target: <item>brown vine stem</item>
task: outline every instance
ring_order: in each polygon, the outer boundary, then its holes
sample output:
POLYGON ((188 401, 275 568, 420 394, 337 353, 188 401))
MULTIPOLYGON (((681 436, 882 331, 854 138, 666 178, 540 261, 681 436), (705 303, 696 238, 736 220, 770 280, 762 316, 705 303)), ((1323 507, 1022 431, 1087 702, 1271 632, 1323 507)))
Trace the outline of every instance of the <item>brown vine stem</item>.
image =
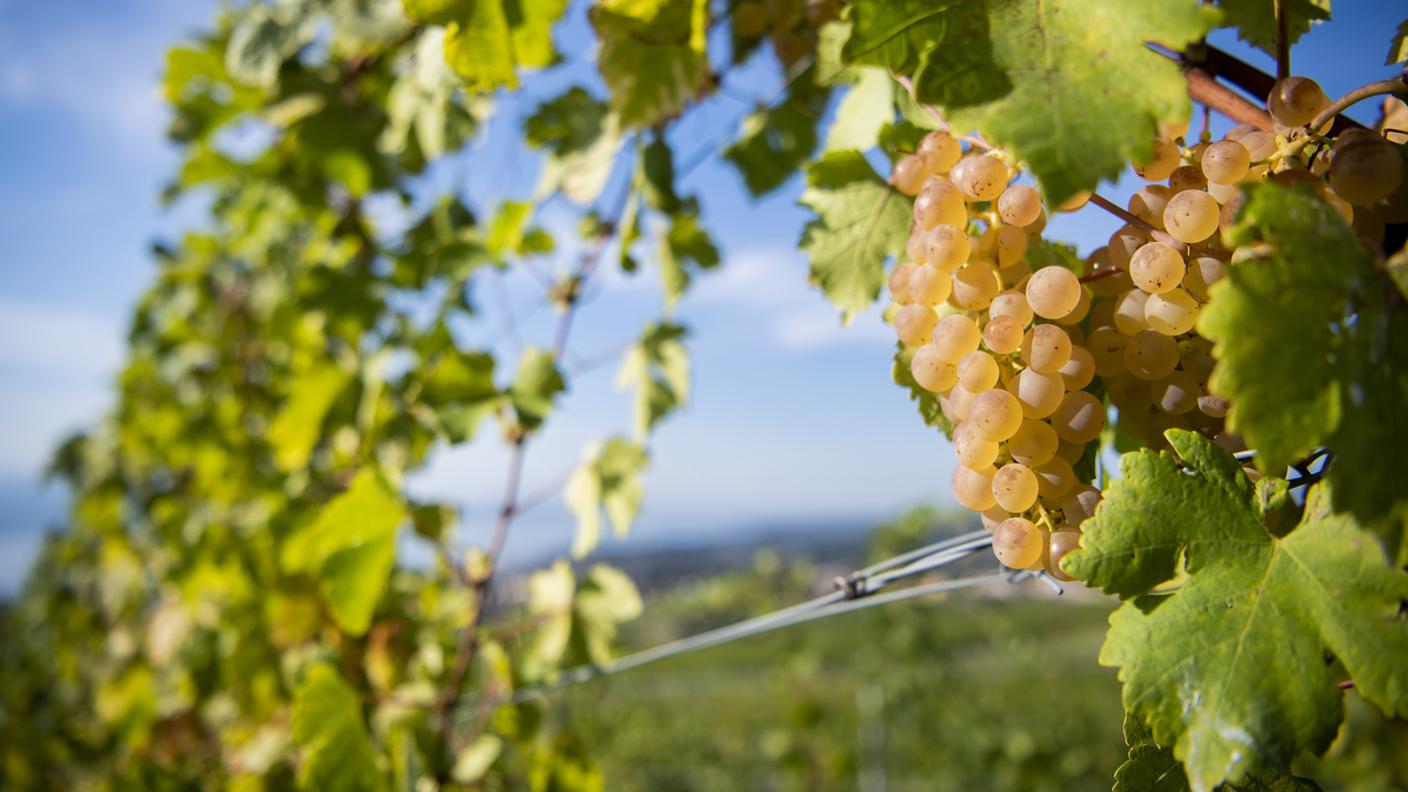
POLYGON ((1190 98, 1208 106, 1234 121, 1252 125, 1263 131, 1274 132, 1274 124, 1269 114, 1246 99, 1220 83, 1209 73, 1197 67, 1188 67, 1184 71, 1190 98))
POLYGON ((1183 246, 1163 231, 1096 193, 1092 193, 1089 202, 1123 220, 1130 225, 1141 230, 1157 241, 1179 249, 1183 246))
POLYGON ((1125 271, 1117 268, 1112 268, 1105 270, 1078 277, 1079 283, 1089 283, 1099 281, 1109 277, 1125 273, 1125 271))
POLYGON ((1408 73, 1401 77, 1374 82, 1357 88, 1342 96, 1313 119, 1309 126, 1313 130, 1319 129, 1328 121, 1358 102, 1374 96, 1392 94, 1402 97, 1408 97, 1408 73))
POLYGON ((1284 79, 1290 75, 1290 46, 1288 32, 1287 9, 1287 0, 1274 0, 1273 9, 1276 31, 1276 46, 1277 76, 1278 80, 1284 79))

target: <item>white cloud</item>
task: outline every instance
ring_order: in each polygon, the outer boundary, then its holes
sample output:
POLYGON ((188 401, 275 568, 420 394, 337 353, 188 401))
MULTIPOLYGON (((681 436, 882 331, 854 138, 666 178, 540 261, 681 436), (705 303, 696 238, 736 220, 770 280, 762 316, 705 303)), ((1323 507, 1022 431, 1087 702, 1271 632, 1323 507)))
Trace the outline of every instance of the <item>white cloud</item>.
POLYGON ((18 366, 61 374, 108 377, 116 370, 122 360, 124 345, 123 332, 121 328, 90 315, 63 308, 35 304, 0 296, 0 366, 18 366))

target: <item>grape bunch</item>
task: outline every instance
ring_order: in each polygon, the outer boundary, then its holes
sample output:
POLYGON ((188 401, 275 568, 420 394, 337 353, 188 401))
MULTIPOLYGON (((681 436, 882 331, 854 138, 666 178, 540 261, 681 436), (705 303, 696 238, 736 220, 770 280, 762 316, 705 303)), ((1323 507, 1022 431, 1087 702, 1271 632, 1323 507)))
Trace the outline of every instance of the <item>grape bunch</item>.
MULTIPOLYGON (((1230 403, 1207 386, 1215 364, 1211 343, 1195 331, 1199 314, 1228 268, 1265 251, 1227 248, 1221 235, 1245 200, 1239 185, 1260 180, 1309 184, 1359 230, 1367 246, 1382 238, 1384 222, 1407 220, 1401 157, 1378 133, 1356 129, 1331 141, 1305 126, 1330 104, 1314 81, 1293 76, 1277 83, 1268 103, 1275 132, 1241 124, 1214 143, 1206 131, 1190 146, 1185 125, 1164 130, 1135 172, 1148 183, 1134 193, 1122 213, 1128 222, 1085 259, 1081 273, 1060 265, 1031 266, 1028 254, 1046 226, 1047 209, 1037 188, 1015 180, 1021 170, 1002 152, 977 142, 966 148, 949 132, 933 131, 894 163, 891 180, 899 191, 913 198, 913 220, 905 256, 889 274, 890 319, 903 348, 898 359, 918 386, 934 394, 953 429, 951 437, 958 463, 951 480, 953 496, 992 532, 994 554, 1008 568, 1041 570, 1067 581, 1059 561, 1079 543, 1081 524, 1092 516, 1102 494, 1089 480, 1103 434, 1120 437, 1122 446, 1164 447, 1166 429, 1196 430, 1234 452, 1245 446, 1223 426, 1230 403)), ((1092 198, 1085 192, 1052 210, 1077 211, 1092 198)))

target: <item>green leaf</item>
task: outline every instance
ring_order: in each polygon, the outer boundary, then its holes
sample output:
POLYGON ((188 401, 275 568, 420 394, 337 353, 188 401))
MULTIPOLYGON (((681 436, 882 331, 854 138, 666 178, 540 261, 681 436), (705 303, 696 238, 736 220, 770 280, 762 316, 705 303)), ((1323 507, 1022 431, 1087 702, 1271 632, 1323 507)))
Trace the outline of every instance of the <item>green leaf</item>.
POLYGON ((1258 769, 1285 767, 1301 749, 1322 753, 1334 738, 1344 711, 1338 673, 1325 659, 1330 652, 1354 681, 1357 693, 1392 716, 1408 712, 1408 623, 1399 616, 1399 602, 1408 597, 1408 574, 1389 565, 1377 543, 1348 516, 1331 512, 1327 484, 1310 490, 1301 524, 1281 536, 1268 530, 1252 498, 1252 487, 1231 455, 1195 433, 1172 430, 1166 435, 1180 458, 1146 449, 1122 456, 1121 477, 1110 484, 1095 516, 1084 525, 1081 546, 1064 561, 1066 571, 1127 601, 1115 612, 1099 662, 1118 667, 1126 709, 1149 725, 1155 743, 1172 746, 1185 767, 1194 790, 1205 790, 1258 769), (1172 577, 1181 567, 1187 578, 1168 595, 1139 596, 1172 577))
POLYGON ((541 104, 524 122, 524 138, 531 146, 546 149, 548 153, 536 192, 540 199, 560 189, 570 200, 587 205, 596 199, 610 175, 621 141, 618 120, 605 103, 593 97, 582 88, 574 86, 556 97, 541 104))
POLYGON ((313 449, 323 434, 322 428, 325 416, 337 397, 348 385, 351 378, 335 363, 327 362, 316 366, 293 381, 289 397, 269 426, 267 439, 274 452, 276 463, 282 471, 292 471, 306 467, 313 449))
POLYGON ((1024 261, 1031 270, 1035 271, 1048 266, 1058 266, 1069 270, 1079 275, 1083 274, 1085 264, 1073 245, 1057 241, 1050 241, 1038 238, 1030 242, 1024 261))
MULTIPOLYGON (((1169 750, 1156 745, 1146 740, 1131 745, 1127 760, 1116 771, 1113 792, 1186 792, 1190 789, 1187 776, 1182 766, 1169 750)), ((1321 788, 1313 780, 1274 770, 1247 776, 1242 782, 1227 784, 1219 787, 1220 792, 1321 792, 1321 788)))
POLYGON ((695 272, 717 268, 720 254, 700 221, 697 208, 691 201, 678 213, 671 216, 669 229, 661 240, 660 256, 661 276, 667 306, 672 308, 687 289, 695 272))
POLYGON ((367 732, 358 696, 331 665, 319 663, 310 667, 295 692, 292 713, 293 739, 303 752, 303 760, 299 769, 299 786, 304 789, 381 790, 385 788, 385 780, 376 763, 377 751, 367 732))
POLYGON ((528 222, 534 209, 534 205, 526 202, 512 201, 504 201, 500 205, 499 209, 490 225, 488 237, 486 243, 487 249, 502 261, 510 255, 520 253, 522 249, 528 222))
POLYGON ((915 350, 907 347, 901 342, 897 342, 892 375, 895 383, 908 390, 910 399, 915 402, 921 417, 927 426, 938 428, 947 437, 952 437, 954 427, 942 410, 938 395, 920 386, 914 378, 911 369, 911 361, 915 350))
POLYGON ((575 588, 575 578, 570 564, 564 560, 558 560, 551 567, 533 572, 527 580, 529 613, 541 619, 541 626, 534 636, 529 661, 536 676, 548 668, 557 667, 568 648, 572 630, 572 605, 575 588))
POLYGON ((640 340, 628 351, 617 377, 617 386, 623 388, 635 388, 634 411, 634 432, 637 439, 642 440, 656 424, 672 411, 684 405, 688 397, 690 381, 690 371, 688 354, 682 341, 687 334, 686 328, 677 324, 665 322, 647 326, 640 340))
POLYGON ((635 619, 643 612, 643 603, 636 587, 626 574, 611 566, 595 564, 578 586, 573 606, 575 619, 574 628, 586 650, 587 660, 596 666, 611 661, 619 624, 635 619))
POLYGON ((892 122, 894 114, 893 97, 895 85, 889 74, 879 69, 861 69, 859 80, 848 89, 836 112, 834 120, 828 134, 825 147, 827 151, 852 149, 862 151, 868 150, 878 144, 881 130, 892 122))
POLYGON ((566 9, 566 0, 459 0, 453 9, 440 2, 427 3, 428 13, 435 18, 447 21, 445 40, 445 61, 471 91, 490 92, 501 87, 513 89, 519 87, 518 70, 547 67, 557 60, 550 31, 566 9))
POLYGON ((231 31, 225 54, 225 67, 232 78, 246 84, 267 88, 275 83, 284 60, 306 40, 307 31, 303 29, 303 19, 282 19, 266 5, 256 4, 249 7, 231 31))
POLYGON ((407 16, 418 22, 437 25, 442 25, 453 21, 462 10, 463 0, 402 0, 403 8, 407 16))
POLYGON ((418 148, 419 162, 412 157, 413 167, 419 168, 425 161, 462 147, 479 128, 479 118, 488 114, 493 106, 484 98, 461 102, 459 95, 460 79, 447 67, 444 56, 444 28, 428 28, 419 35, 411 52, 406 69, 398 75, 386 98, 387 124, 378 139, 378 149, 392 155, 404 153, 413 140, 418 148))
POLYGON ((1157 122, 1185 118, 1189 111, 1186 84, 1176 65, 1145 48, 1146 40, 1177 49, 1203 36, 1216 16, 1192 0, 1131 4, 1119 0, 1054 0, 1037 4, 1020 0, 963 0, 937 5, 926 0, 858 0, 850 5, 852 32, 842 51, 848 63, 878 66, 912 78, 918 100, 940 107, 956 128, 975 128, 1028 164, 1051 202, 1058 203, 1080 190, 1093 188, 1101 179, 1116 179, 1130 161, 1148 156, 1157 122))
POLYGON ((1408 61, 1408 18, 1400 22, 1392 39, 1385 64, 1388 65, 1408 61))
POLYGON ((494 358, 487 352, 462 352, 452 346, 449 350, 440 354, 420 372, 422 386, 419 400, 433 410, 441 429, 454 444, 472 439, 481 420, 495 411, 501 403, 502 395, 494 383, 494 358))
POLYGON ((526 349, 520 359, 516 375, 509 392, 510 400, 515 410, 520 426, 529 431, 537 429, 551 411, 555 397, 566 390, 566 384, 551 352, 535 347, 526 349))
MULTIPOLYGON (((1237 29, 1239 38, 1275 57, 1277 32, 1274 10, 1275 3, 1264 3, 1257 0, 1218 0, 1218 6, 1222 13, 1222 25, 1237 29)), ((1312 24, 1330 19, 1330 0, 1285 0, 1288 43, 1292 45, 1311 29, 1312 24)))
POLYGON ((626 535, 637 513, 643 492, 640 476, 648 461, 648 454, 642 446, 620 437, 613 437, 602 446, 588 450, 583 462, 569 480, 566 490, 566 503, 579 522, 571 553, 577 557, 585 556, 599 544, 602 530, 601 513, 604 509, 618 537, 626 535))
POLYGON ((481 734, 472 743, 461 750, 455 761, 451 774, 454 781, 463 784, 471 784, 484 777, 503 751, 503 739, 491 734, 481 734))
POLYGON ((340 628, 349 635, 360 635, 366 632, 389 579, 394 564, 398 529, 408 516, 404 505, 374 470, 367 469, 357 474, 349 488, 324 506, 303 538, 305 548, 301 563, 316 571, 322 594, 340 628))
POLYGON ((805 227, 800 246, 810 257, 812 279, 841 311, 846 321, 869 306, 879 295, 885 277, 884 270, 886 256, 903 252, 911 221, 909 202, 882 179, 858 151, 832 151, 807 166, 808 187, 799 201, 818 215, 805 227))
POLYGON ((1335 486, 1335 508, 1352 511, 1366 525, 1402 510, 1408 494, 1402 488, 1402 471, 1408 468, 1408 428, 1398 415, 1408 400, 1408 314, 1389 300, 1394 288, 1334 209, 1309 192, 1268 184, 1249 187, 1249 199, 1228 238, 1234 245, 1269 244, 1269 255, 1240 262, 1211 290, 1211 300, 1199 318, 1199 331, 1215 342, 1214 353, 1219 362, 1210 379, 1211 390, 1233 401, 1227 424, 1257 450, 1259 468, 1277 475, 1292 461, 1323 445, 1337 454, 1329 474, 1335 486))
POLYGON ((610 104, 624 128, 630 129, 652 126, 675 116, 710 86, 711 76, 707 54, 708 0, 600 0, 590 9, 590 16, 599 38, 598 68, 610 91, 610 104))
POLYGON ((775 106, 762 108, 746 117, 741 124, 738 139, 722 153, 739 170, 750 193, 759 196, 776 189, 793 176, 811 155, 817 144, 816 124, 826 110, 830 90, 814 82, 815 69, 808 69, 788 85, 786 97, 775 106))

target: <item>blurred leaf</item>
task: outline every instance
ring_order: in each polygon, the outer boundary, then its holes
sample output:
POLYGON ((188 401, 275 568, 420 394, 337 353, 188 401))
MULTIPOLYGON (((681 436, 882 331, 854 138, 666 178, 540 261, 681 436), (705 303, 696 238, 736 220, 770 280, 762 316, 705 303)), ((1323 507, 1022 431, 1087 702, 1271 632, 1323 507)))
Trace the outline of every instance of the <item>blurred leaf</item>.
POLYGON ((719 254, 707 232, 700 222, 697 208, 691 203, 670 218, 669 228, 663 239, 660 252, 661 278, 665 293, 666 306, 673 307, 688 287, 692 278, 692 273, 717 267, 719 263, 719 254))
POLYGON ((483 778, 500 755, 503 749, 503 740, 495 735, 482 734, 461 751, 456 758, 451 774, 454 781, 464 784, 473 783, 483 778))
POLYGON ((865 152, 878 144, 881 130, 891 122, 894 116, 893 97, 895 85, 890 75, 881 69, 868 68, 859 70, 860 77, 847 91, 836 111, 835 118, 828 133, 825 147, 827 151, 851 149, 865 152))
POLYGON ((706 49, 709 12, 707 0, 600 0, 591 8, 590 17, 600 40, 598 68, 611 93, 610 103, 624 128, 630 129, 651 126, 671 118, 710 87, 711 75, 706 49))
POLYGON ((603 508, 618 537, 627 534, 638 510, 642 496, 641 474, 649 459, 644 447, 615 436, 598 448, 590 449, 579 468, 574 472, 566 487, 566 503, 577 519, 578 525, 572 549, 573 556, 582 557, 589 553, 599 544, 602 530, 601 512, 603 508))
POLYGON ((304 753, 299 775, 299 786, 305 789, 384 790, 385 781, 375 761, 376 749, 367 733, 358 697, 332 666, 321 663, 309 667, 295 694, 292 717, 294 740, 304 753))
POLYGON ((267 437, 275 455, 275 460, 281 470, 294 471, 307 465, 313 448, 324 434, 323 427, 324 418, 338 395, 347 387, 352 379, 336 363, 328 362, 319 365, 301 375, 292 382, 289 398, 270 424, 267 437))
POLYGON ((327 503, 306 531, 301 544, 292 551, 291 562, 297 566, 316 570, 323 596, 340 628, 352 636, 366 633, 376 607, 386 589, 394 562, 398 529, 407 516, 404 505, 373 469, 358 472, 348 490, 327 503))
POLYGON ((553 354, 549 351, 530 346, 522 355, 514 381, 508 393, 517 415, 519 424, 529 432, 538 428, 551 411, 555 397, 566 391, 567 387, 557 366, 553 354))
POLYGON ((445 60, 471 91, 490 92, 501 87, 513 89, 519 87, 518 70, 547 67, 557 60, 550 31, 566 9, 566 0, 460 0, 451 8, 437 0, 429 0, 420 10, 430 18, 448 20, 445 39, 445 60))
POLYGON ((617 386, 623 388, 635 388, 634 425, 635 437, 641 441, 658 422, 671 412, 685 404, 689 394, 690 372, 688 353, 682 342, 688 331, 681 325, 666 322, 648 325, 640 338, 627 353, 617 377, 617 386))
MULTIPOLYGON (((1236 28, 1239 38, 1271 55, 1276 56, 1277 26, 1274 11, 1274 4, 1266 4, 1253 0, 1218 0, 1217 6, 1222 12, 1221 22, 1223 26, 1236 28)), ((1288 45, 1294 45, 1315 24, 1330 19, 1330 0, 1284 0, 1288 45)))
POLYGON ((816 126, 825 112, 830 94, 829 90, 814 81, 815 69, 807 69, 788 85, 786 97, 776 105, 755 111, 743 120, 737 140, 722 154, 739 170, 750 193, 757 197, 775 189, 798 173, 799 168, 811 155, 817 144, 816 126))

